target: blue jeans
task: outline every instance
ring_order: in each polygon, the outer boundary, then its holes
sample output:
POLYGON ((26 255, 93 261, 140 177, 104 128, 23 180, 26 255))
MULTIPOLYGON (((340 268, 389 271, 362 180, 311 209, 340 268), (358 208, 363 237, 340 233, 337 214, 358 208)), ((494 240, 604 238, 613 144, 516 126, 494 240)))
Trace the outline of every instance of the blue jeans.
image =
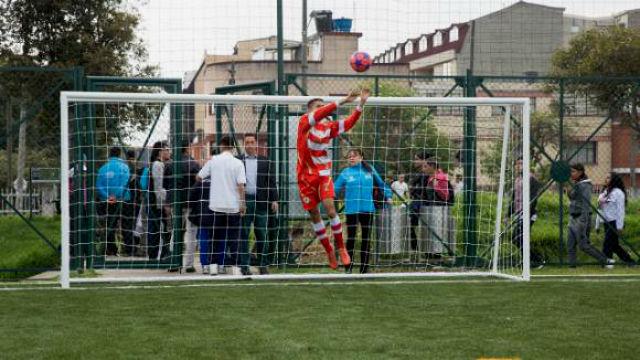
POLYGON ((197 239, 199 243, 200 249, 200 261, 202 266, 206 266, 210 264, 210 259, 212 251, 211 247, 212 235, 212 228, 199 227, 197 233, 197 239))

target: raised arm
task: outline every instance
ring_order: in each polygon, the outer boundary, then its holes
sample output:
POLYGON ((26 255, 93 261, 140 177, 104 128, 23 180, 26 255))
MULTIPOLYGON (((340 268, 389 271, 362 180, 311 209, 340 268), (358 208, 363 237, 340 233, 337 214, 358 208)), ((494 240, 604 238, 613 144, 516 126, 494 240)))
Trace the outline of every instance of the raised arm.
MULTIPOLYGON (((329 124, 330 130, 330 137, 334 138, 347 131, 354 127, 361 115, 365 104, 369 96, 369 90, 364 88, 360 94, 360 101, 358 105, 352 114, 348 117, 329 124)), ((353 92, 352 94, 349 96, 353 96, 353 92)))

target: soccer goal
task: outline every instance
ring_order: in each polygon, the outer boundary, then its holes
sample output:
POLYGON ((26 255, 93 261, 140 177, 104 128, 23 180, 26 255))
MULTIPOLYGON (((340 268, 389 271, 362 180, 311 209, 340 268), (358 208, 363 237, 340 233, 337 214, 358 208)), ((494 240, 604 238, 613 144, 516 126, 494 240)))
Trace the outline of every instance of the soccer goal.
MULTIPOLYGON (((61 284, 92 282, 140 282, 257 279, 305 279, 403 277, 500 277, 517 280, 529 280, 529 205, 529 143, 529 98, 462 98, 370 97, 355 126, 347 131, 338 125, 322 164, 329 163, 335 194, 335 207, 341 219, 344 237, 351 254, 351 266, 330 270, 324 248, 317 242, 308 213, 304 210, 296 174, 298 125, 312 97, 247 95, 185 95, 148 93, 62 92, 61 97, 61 197, 62 225, 61 284), (210 193, 223 197, 213 175, 224 168, 212 168, 200 182, 195 175, 217 152, 223 137, 230 140, 231 153, 244 165, 246 212, 236 220, 233 208, 222 225, 219 207, 211 211, 210 193), (79 274, 91 269, 93 276, 79 274)), ((357 101, 339 106, 326 121, 340 121, 355 112, 357 101)), ((327 232, 331 236, 331 224, 322 210, 327 232)), ((339 97, 321 97, 325 103, 338 101, 339 97)))

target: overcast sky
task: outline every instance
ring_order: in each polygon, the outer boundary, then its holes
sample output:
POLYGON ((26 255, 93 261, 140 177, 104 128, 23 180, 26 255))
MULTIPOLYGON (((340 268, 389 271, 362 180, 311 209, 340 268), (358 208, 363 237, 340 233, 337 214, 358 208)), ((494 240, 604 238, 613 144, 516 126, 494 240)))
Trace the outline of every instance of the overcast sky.
MULTIPOLYGON (((162 77, 182 77, 184 72, 196 70, 201 62, 205 51, 210 54, 230 54, 235 43, 240 40, 267 36, 276 34, 276 0, 148 0, 147 4, 139 8, 142 18, 140 36, 145 40, 149 50, 151 63, 160 65, 162 77)), ((354 19, 353 31, 361 32, 360 49, 368 52, 373 56, 399 42, 458 22, 464 22, 513 4, 514 0, 308 0, 308 10, 332 10, 334 18, 347 17, 354 19)), ((640 7, 640 0, 531 0, 535 3, 566 8, 565 13, 595 17, 607 16, 621 11, 640 7)), ((284 0, 284 30, 286 39, 301 40, 302 0, 284 0)))

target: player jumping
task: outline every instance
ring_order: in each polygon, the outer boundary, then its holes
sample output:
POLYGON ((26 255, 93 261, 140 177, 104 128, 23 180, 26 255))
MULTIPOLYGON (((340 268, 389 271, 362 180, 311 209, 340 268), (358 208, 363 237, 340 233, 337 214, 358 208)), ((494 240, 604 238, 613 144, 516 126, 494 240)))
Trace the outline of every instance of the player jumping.
POLYGON ((329 240, 318 206, 321 202, 329 217, 335 243, 338 248, 343 265, 348 266, 351 260, 344 244, 341 221, 334 206, 334 187, 331 175, 331 159, 327 151, 332 139, 349 130, 355 125, 362 113, 362 109, 370 93, 368 89, 363 89, 360 94, 360 102, 353 113, 345 119, 333 121, 326 118, 340 105, 352 102, 357 98, 357 92, 352 92, 340 101, 327 104, 323 104, 322 99, 318 98, 310 100, 307 104, 307 113, 300 118, 298 129, 297 148, 298 152, 297 175, 299 190, 303 208, 310 214, 316 237, 323 246, 327 254, 330 268, 336 269, 338 265, 334 250, 329 240))

